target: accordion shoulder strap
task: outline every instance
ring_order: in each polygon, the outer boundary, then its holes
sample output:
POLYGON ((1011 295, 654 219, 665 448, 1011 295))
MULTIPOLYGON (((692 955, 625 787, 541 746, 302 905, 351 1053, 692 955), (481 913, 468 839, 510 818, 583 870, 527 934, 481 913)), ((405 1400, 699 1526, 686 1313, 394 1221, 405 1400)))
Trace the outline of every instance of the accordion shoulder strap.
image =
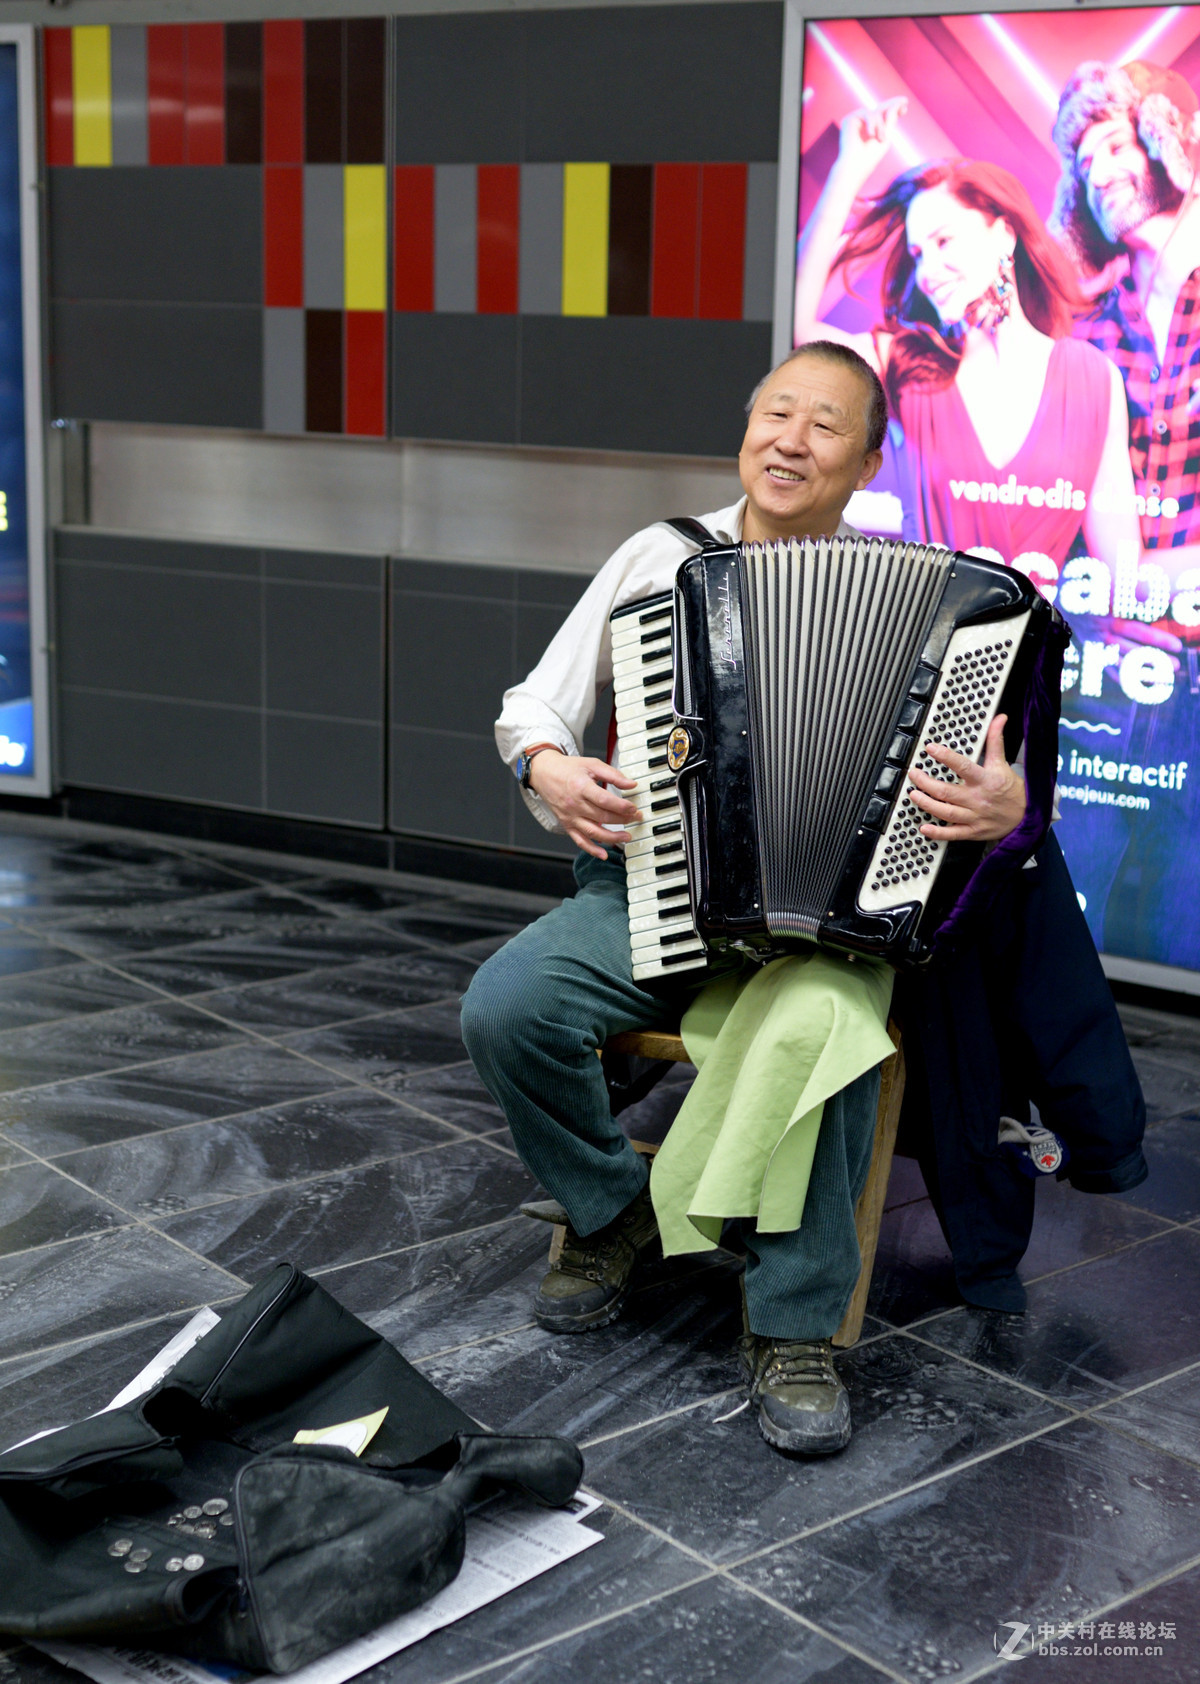
POLYGON ((701 552, 725 547, 700 521, 692 517, 684 516, 667 519, 661 523, 671 528, 685 539, 698 545, 701 552))

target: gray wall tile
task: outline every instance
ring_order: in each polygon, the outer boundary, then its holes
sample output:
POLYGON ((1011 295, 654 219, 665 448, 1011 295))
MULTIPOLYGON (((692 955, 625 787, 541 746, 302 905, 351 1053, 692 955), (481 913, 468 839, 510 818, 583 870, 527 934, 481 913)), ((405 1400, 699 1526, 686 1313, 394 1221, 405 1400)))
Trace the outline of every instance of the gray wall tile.
POLYGON ((563 167, 561 163, 523 164, 520 177, 519 240, 519 308, 522 314, 562 314, 563 167))
POLYGON ((59 700, 61 775, 66 783, 255 809, 261 808, 261 761, 259 719, 255 715, 234 710, 148 698, 117 696, 63 687, 59 700))
POLYGON ((319 164, 305 166, 303 225, 304 247, 304 300, 306 308, 342 309, 344 304, 344 176, 341 164, 319 164))
POLYGON ((48 170, 49 287, 54 298, 261 304, 262 292, 262 171, 250 166, 63 169, 48 170))
POLYGON ((114 166, 144 166, 148 163, 147 122, 146 40, 144 25, 112 26, 110 33, 111 112, 112 124, 112 162, 114 166))
POLYGON ((390 824, 393 829, 503 846, 511 845, 515 780, 500 760, 491 738, 392 727, 392 747, 390 824))
POLYGON ((751 163, 748 169, 743 296, 743 320, 771 323, 773 317, 775 244, 778 166, 770 163, 751 163))
POLYGON ((777 160, 783 5, 754 3, 547 10, 526 12, 524 161, 605 159, 611 162, 777 160))
MULTIPOLYGON (((485 315, 393 314, 391 320, 393 436, 477 440, 499 443, 517 443, 518 353, 524 319, 516 316, 485 315)), ((571 391, 577 395, 578 387, 571 381, 571 391)))
POLYGON ((511 602, 516 600, 517 571, 504 567, 440 561, 425 561, 397 556, 392 562, 393 589, 453 596, 470 596, 492 601, 511 602))
POLYGON ((263 427, 267 432, 288 434, 301 433, 305 430, 306 404, 305 314, 303 309, 270 308, 263 310, 263 427))
POLYGON ((392 720, 399 725, 487 735, 500 710, 501 696, 518 674, 514 664, 514 609, 507 605, 464 598, 458 600, 396 592, 393 598, 392 665, 392 720))
POLYGON ((590 583, 590 577, 579 573, 532 569, 522 569, 517 573, 516 598, 520 605, 533 604, 560 608, 567 610, 573 608, 590 583))
MULTIPOLYGON (((77 302, 58 301, 51 308, 52 405, 54 414, 82 419, 259 429, 262 424, 262 310, 258 307, 77 302)), ((104 171, 78 171, 82 174, 108 174, 104 171)))
POLYGON ((58 529, 52 534, 56 559, 189 571, 213 572, 257 579, 260 573, 260 552, 257 547, 171 540, 75 528, 70 530, 58 529))
POLYGON ((264 577, 268 578, 310 583, 354 586, 371 590, 382 589, 385 560, 378 556, 266 549, 262 552, 264 577))
POLYGON ((380 723, 383 715, 383 594, 380 585, 375 590, 272 581, 265 586, 265 691, 267 708, 380 723))
POLYGON ((378 827, 383 826, 383 726, 335 721, 266 716, 266 807, 268 811, 299 817, 378 827))
POLYGON ((435 202, 434 307, 436 311, 472 313, 476 310, 477 287, 476 254, 477 200, 477 173, 474 164, 441 164, 435 168, 435 202))
POLYGON ((680 321, 630 318, 601 319, 534 317, 522 320, 520 442, 540 445, 735 456, 744 431, 744 404, 752 388, 770 366, 771 332, 768 324, 720 321, 680 321))
POLYGON ((521 158, 521 104, 523 47, 521 18, 480 12, 468 16, 400 17, 394 19, 396 66, 394 110, 394 140, 397 163, 514 162, 521 158))
POLYGON ((261 586, 253 581, 60 561, 56 570, 56 610, 59 673, 64 685, 258 707, 261 699, 261 586))

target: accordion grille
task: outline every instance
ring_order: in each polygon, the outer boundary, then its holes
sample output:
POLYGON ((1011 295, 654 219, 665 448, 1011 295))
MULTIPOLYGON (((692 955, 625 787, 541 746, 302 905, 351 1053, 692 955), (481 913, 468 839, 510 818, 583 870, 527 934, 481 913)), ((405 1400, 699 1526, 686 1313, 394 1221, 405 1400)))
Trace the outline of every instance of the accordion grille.
POLYGON ((764 919, 771 934, 814 937, 837 886, 845 853, 887 745, 897 706, 931 629, 954 553, 939 547, 874 540, 837 539, 743 546, 741 561, 753 769, 764 919))

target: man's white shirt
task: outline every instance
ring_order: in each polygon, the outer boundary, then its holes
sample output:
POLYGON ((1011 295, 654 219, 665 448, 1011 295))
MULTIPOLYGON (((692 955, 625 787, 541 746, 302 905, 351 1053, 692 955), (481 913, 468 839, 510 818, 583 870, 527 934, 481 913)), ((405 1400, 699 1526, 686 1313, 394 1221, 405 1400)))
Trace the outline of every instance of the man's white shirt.
MULTIPOLYGON (((570 755, 579 755, 584 732, 593 719, 599 698, 612 680, 611 614, 617 609, 670 589, 680 564, 696 551, 694 544, 665 524, 656 524, 634 534, 605 562, 528 677, 507 691, 494 731, 501 756, 511 768, 523 750, 538 743, 551 743, 570 755)), ((740 543, 747 498, 743 497, 732 506, 700 516, 701 523, 722 543, 740 543)), ((561 828, 544 802, 532 790, 521 790, 528 808, 547 830, 561 832, 561 828)), ((861 536, 843 521, 838 527, 837 536, 861 536)))

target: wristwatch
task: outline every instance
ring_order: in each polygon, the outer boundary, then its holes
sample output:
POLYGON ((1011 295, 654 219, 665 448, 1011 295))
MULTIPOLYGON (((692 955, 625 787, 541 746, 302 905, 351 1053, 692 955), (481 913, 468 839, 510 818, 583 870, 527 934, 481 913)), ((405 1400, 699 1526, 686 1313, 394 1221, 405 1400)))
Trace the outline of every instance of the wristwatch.
POLYGON ((531 789, 530 778, 532 763, 537 754, 547 749, 553 749, 562 753, 557 744, 549 743, 539 743, 521 752, 518 757, 514 768, 515 774, 521 787, 525 789, 531 789))

